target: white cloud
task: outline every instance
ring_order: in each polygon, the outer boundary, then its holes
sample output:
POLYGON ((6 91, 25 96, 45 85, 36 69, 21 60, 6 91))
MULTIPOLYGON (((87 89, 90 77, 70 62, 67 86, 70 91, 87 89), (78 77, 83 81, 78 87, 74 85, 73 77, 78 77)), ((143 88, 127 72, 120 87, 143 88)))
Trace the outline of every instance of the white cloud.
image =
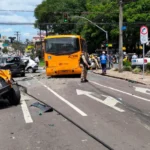
POLYGON ((13 14, 7 15, 0 15, 0 22, 7 22, 5 23, 9 22, 22 23, 34 23, 35 19, 34 17, 30 16, 27 17, 15 14, 11 13, 13 14))
POLYGON ((23 35, 27 37, 32 35, 29 33, 24 33, 23 35))
POLYGON ((14 30, 11 28, 4 28, 2 29, 1 27, 0 32, 1 33, 12 32, 14 30))
POLYGON ((24 0, 26 1, 18 0, 0 0, 0 9, 15 10, 34 10, 34 9, 36 6, 37 5, 41 3, 43 1, 41 0, 24 0))
MULTIPOLYGON (((34 12, 35 7, 39 4, 41 4, 42 0, 27 0, 23 1, 19 0, 0 0, 0 10, 25 10, 23 11, 28 10, 33 10, 34 12)), ((35 22, 35 19, 32 12, 31 13, 21 12, 4 11, 0 11, 0 22, 16 22, 31 23, 35 22)))
MULTIPOLYGON (((23 12, 5 11, 0 11, 0 23, 9 23, 7 22, 16 23, 35 23, 34 12, 23 12)), ((25 10, 23 11, 29 10, 34 11, 35 7, 40 4, 44 0, 24 0, 26 1, 20 0, 0 0, 0 10, 25 10)), ((0 27, 0 33, 2 33, 7 36, 14 36, 14 31, 19 31, 21 34, 21 38, 24 42, 25 38, 32 38, 33 35, 36 35, 37 31, 34 27, 33 25, 27 26, 15 26, 7 25, 9 26, 0 27)))

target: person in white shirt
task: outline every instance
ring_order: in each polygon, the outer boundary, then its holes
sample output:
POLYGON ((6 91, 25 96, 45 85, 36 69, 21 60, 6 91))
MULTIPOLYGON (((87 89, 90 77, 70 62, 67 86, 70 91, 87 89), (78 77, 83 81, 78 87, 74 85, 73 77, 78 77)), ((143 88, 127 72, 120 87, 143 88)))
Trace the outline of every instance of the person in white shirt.
POLYGON ((39 65, 39 61, 40 61, 38 56, 36 56, 35 61, 37 64, 38 65, 39 65))
POLYGON ((137 59, 137 56, 135 52, 132 57, 132 59, 137 59))

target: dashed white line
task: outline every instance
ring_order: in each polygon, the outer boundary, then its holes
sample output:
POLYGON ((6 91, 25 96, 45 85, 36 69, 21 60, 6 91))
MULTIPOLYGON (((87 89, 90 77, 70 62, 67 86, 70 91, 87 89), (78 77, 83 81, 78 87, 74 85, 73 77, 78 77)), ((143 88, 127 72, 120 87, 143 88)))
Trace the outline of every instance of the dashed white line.
POLYGON ((42 83, 43 82, 37 81, 46 88, 48 89, 46 90, 48 90, 52 93, 57 97, 68 105, 81 115, 83 116, 87 116, 87 114, 85 113, 77 107, 64 98, 54 91, 49 87, 42 83))
POLYGON ((21 106, 23 113, 25 122, 28 123, 33 123, 33 121, 29 111, 27 105, 25 101, 25 98, 22 94, 21 106))
POLYGON ((103 85, 93 81, 89 81, 94 84, 105 88, 110 89, 114 91, 116 91, 130 96, 140 99, 145 101, 150 102, 150 100, 136 95, 123 91, 117 89, 107 86, 103 85))

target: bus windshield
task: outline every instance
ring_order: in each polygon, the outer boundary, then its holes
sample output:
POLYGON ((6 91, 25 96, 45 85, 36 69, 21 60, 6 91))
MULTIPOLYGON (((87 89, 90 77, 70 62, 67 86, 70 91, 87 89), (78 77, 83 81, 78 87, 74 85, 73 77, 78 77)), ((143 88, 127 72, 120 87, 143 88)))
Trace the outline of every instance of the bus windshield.
POLYGON ((48 53, 56 55, 60 55, 71 54, 76 52, 80 50, 79 44, 79 40, 78 38, 68 37, 65 37, 61 38, 51 38, 46 40, 46 53, 48 53))

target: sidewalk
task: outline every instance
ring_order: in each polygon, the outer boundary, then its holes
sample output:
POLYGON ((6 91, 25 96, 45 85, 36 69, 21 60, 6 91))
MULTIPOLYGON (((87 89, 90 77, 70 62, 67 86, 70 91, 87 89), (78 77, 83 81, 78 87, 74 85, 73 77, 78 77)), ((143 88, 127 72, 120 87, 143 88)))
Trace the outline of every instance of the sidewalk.
MULTIPOLYGON (((123 71, 122 73, 117 72, 119 71, 114 71, 114 68, 110 70, 107 70, 107 74, 104 76, 114 77, 112 78, 117 78, 125 80, 130 80, 132 82, 134 81, 135 82, 147 85, 150 85, 150 74, 149 76, 147 75, 144 76, 144 80, 143 77, 143 75, 141 74, 135 74, 131 72, 127 71, 123 71)), ((100 70, 94 70, 93 72, 97 74, 101 74, 103 72, 100 70)))

